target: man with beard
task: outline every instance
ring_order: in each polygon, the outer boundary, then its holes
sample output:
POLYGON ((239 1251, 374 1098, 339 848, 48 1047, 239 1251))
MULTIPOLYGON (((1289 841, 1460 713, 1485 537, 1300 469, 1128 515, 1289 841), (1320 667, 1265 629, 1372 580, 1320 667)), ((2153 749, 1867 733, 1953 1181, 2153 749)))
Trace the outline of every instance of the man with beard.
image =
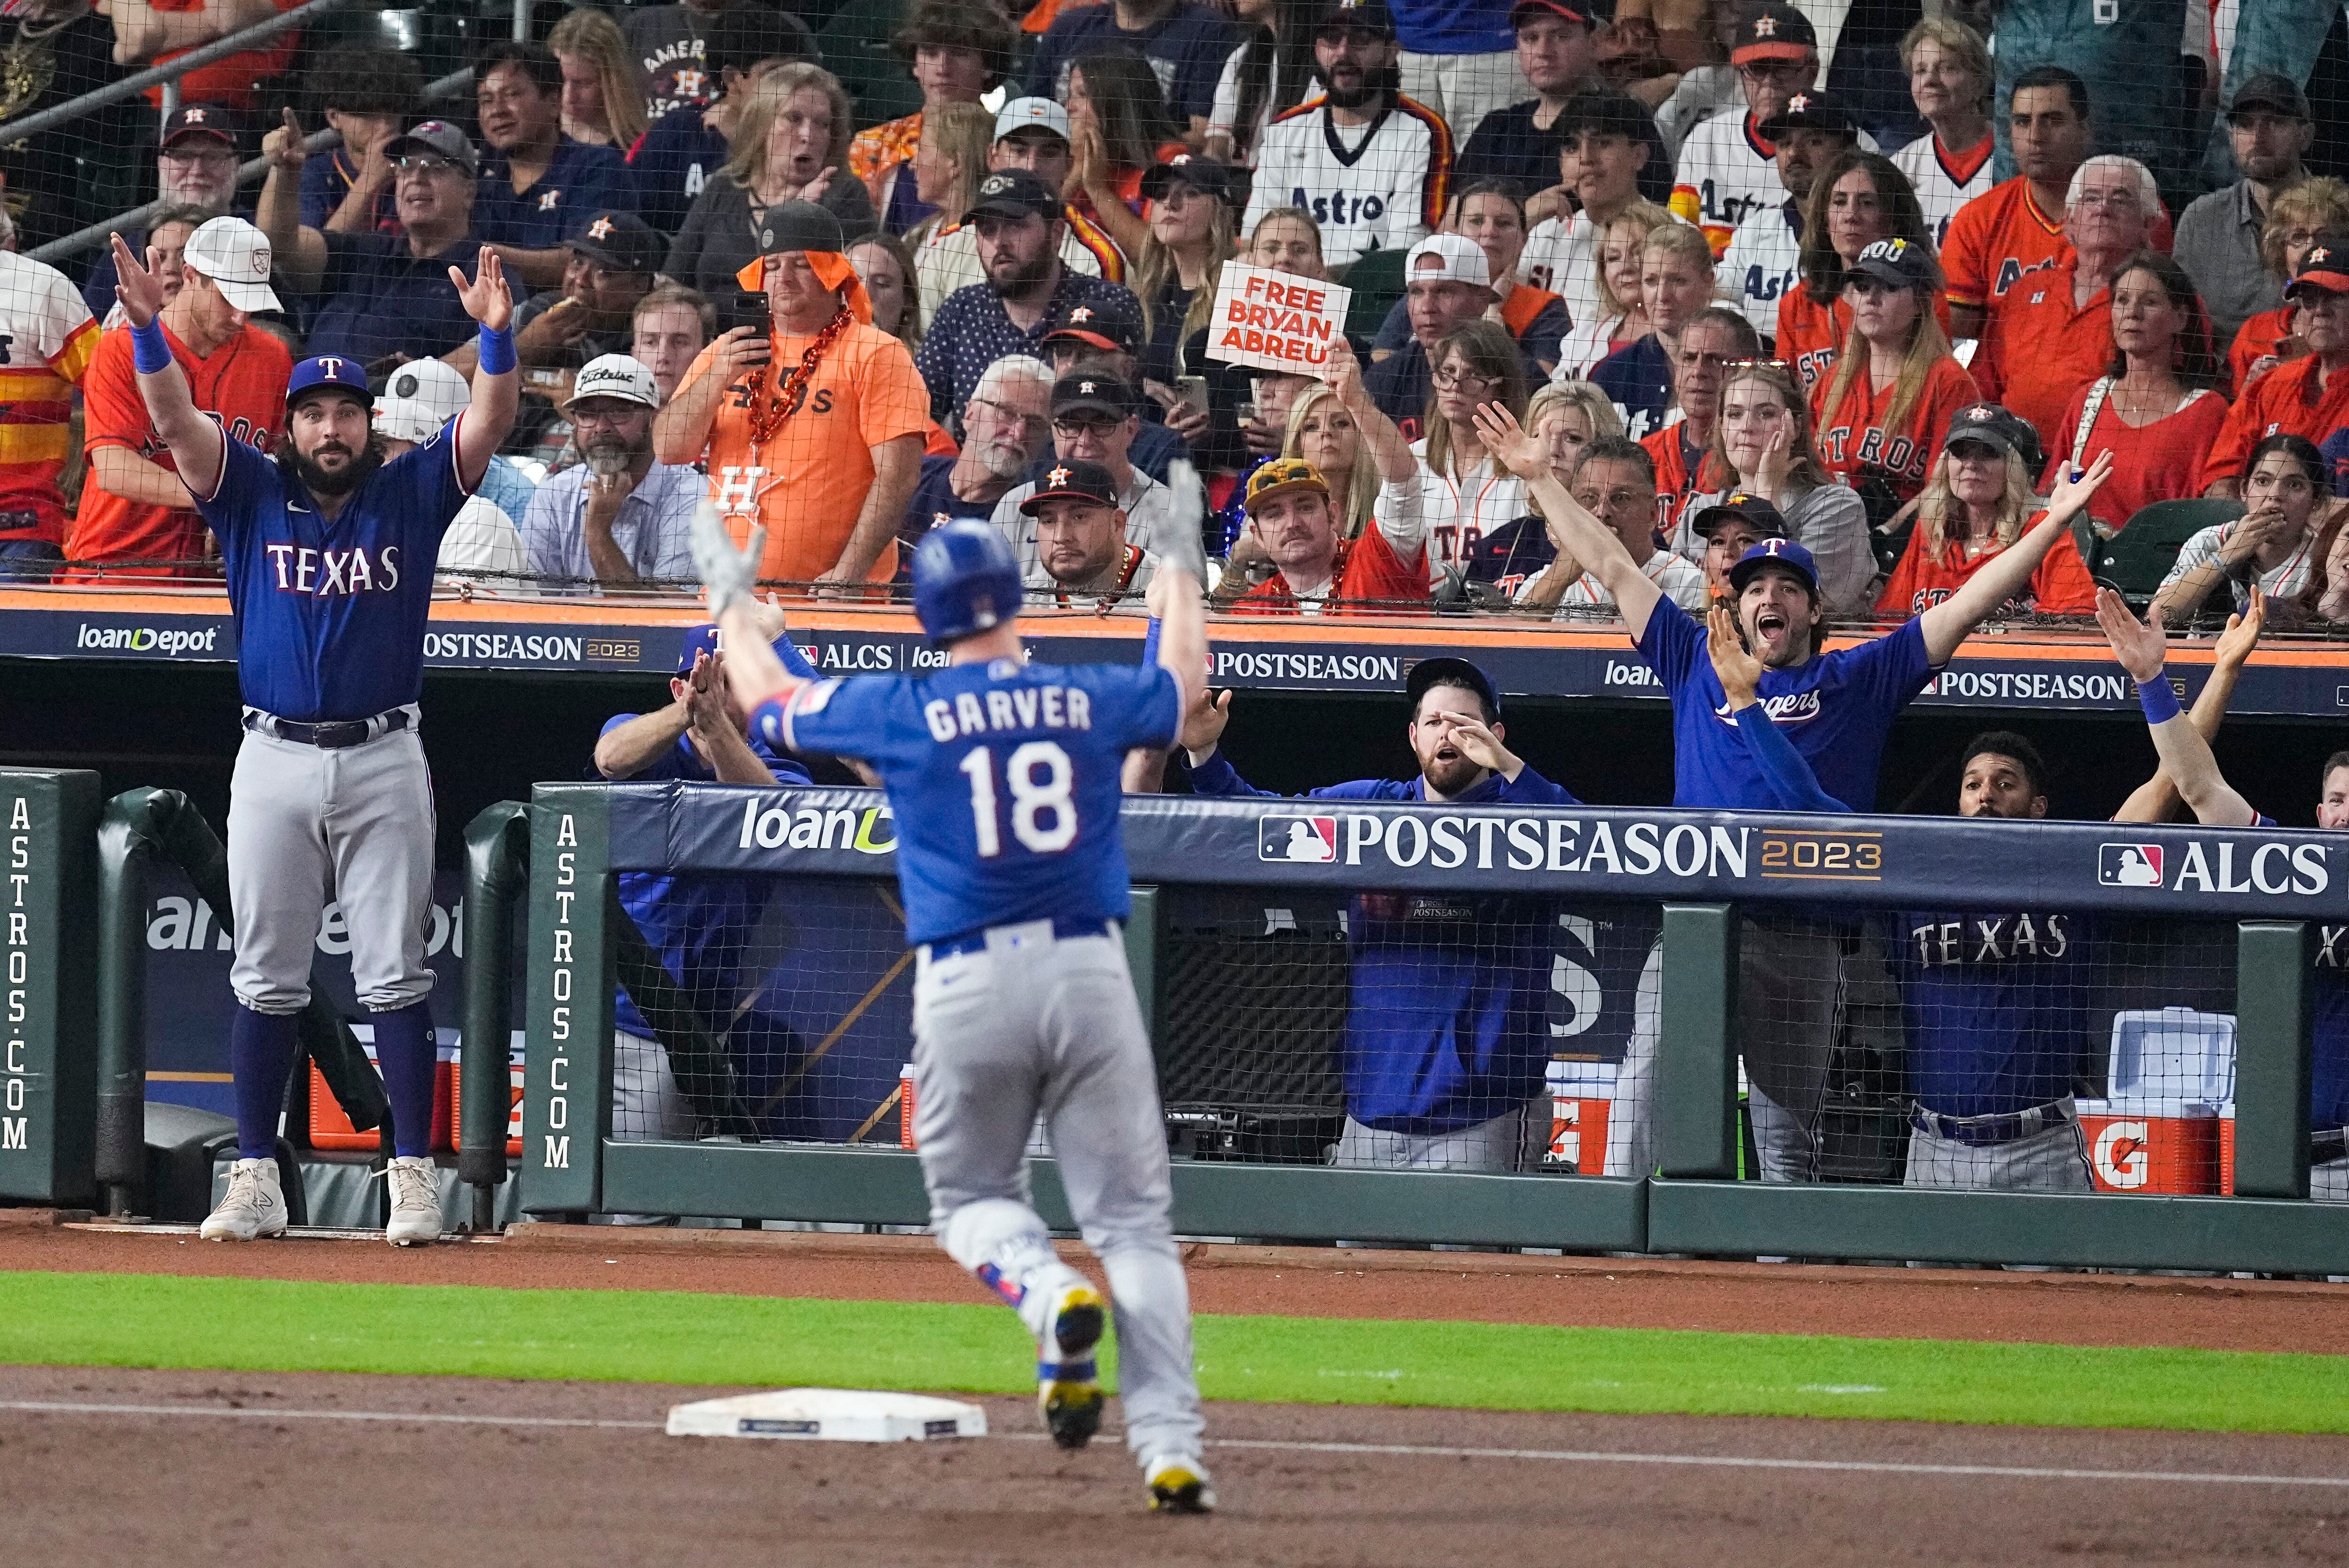
MULTIPOLYGON (((139 391, 130 330, 126 325, 101 337, 84 383, 86 449, 91 469, 67 540, 68 559, 88 562, 144 562, 143 566, 111 565, 102 575, 168 576, 191 572, 208 551, 203 523, 139 391)), ((280 308, 268 282, 271 249, 259 231, 240 218, 214 218, 188 236, 181 256, 181 285, 175 295, 156 276, 157 288, 168 298, 158 316, 199 408, 216 418, 232 438, 266 452, 282 431, 292 361, 282 342, 248 321, 248 313, 280 308)))
POLYGON ((613 353, 595 359, 581 369, 565 409, 582 460, 548 480, 533 495, 523 528, 532 572, 554 587, 576 588, 589 582, 605 586, 686 586, 694 581, 690 547, 692 511, 707 493, 706 480, 691 468, 655 462, 651 428, 661 400, 651 371, 629 356, 613 353))
POLYGON ((112 242, 140 386, 151 420, 220 545, 238 635, 243 740, 233 779, 226 861, 236 929, 230 1049, 240 1148, 224 1200, 201 1228, 207 1241, 283 1234, 287 1217, 273 1151, 323 908, 331 887, 349 918, 355 998, 369 1014, 392 1117, 389 1242, 428 1243, 440 1233, 438 1180, 429 1154, 436 1057, 425 946, 433 870, 433 793, 418 731, 423 646, 438 547, 512 423, 520 396, 511 335, 512 300, 495 253, 482 255, 476 275, 445 274, 481 336, 470 406, 424 444, 387 464, 369 434, 370 399, 360 366, 332 355, 302 361, 288 382, 286 434, 273 462, 198 408, 158 316, 162 290, 119 237, 112 242))
POLYGON ((1015 354, 990 365, 964 407, 962 444, 958 454, 926 456, 898 536, 907 558, 923 533, 960 518, 990 519, 1001 497, 1022 480, 1031 463, 1042 454, 1048 434, 1052 372, 1040 359, 1015 354))
POLYGON ((1117 488, 1107 470, 1093 462, 1076 460, 1055 464, 1019 511, 1034 521, 1037 558, 1026 570, 1024 581, 1030 604, 1137 614, 1145 608, 1143 597, 1158 565, 1158 558, 1127 539, 1127 514, 1119 503, 1117 488))
MULTIPOLYGON (((1059 377, 1051 391, 1051 429, 1055 466, 1082 462, 1098 466, 1107 476, 1125 516, 1133 543, 1202 577, 1206 555, 1200 517, 1190 509, 1197 477, 1186 462, 1171 470, 1169 483, 1159 483, 1133 464, 1131 455, 1136 435, 1143 428, 1139 412, 1143 399, 1136 388, 1097 367, 1084 366, 1059 377)), ((1008 492, 998 503, 991 520, 1014 546, 1024 573, 1032 570, 1038 559, 1038 537, 1027 502, 1050 485, 1042 475, 1008 492)))
POLYGON ((1123 285, 1073 272, 1060 253, 1066 223, 1060 192, 1026 169, 994 171, 981 181, 963 223, 973 232, 985 282, 957 289, 936 313, 916 360, 930 395, 932 416, 940 419, 968 402, 987 367, 1008 355, 1040 355, 1043 339, 1068 312, 1081 305, 1112 305, 1139 317, 1139 304, 1123 285))
MULTIPOLYGON (((1557 910, 1547 900, 1365 892, 1353 897, 1345 924, 1353 973, 1341 1056, 1348 1114, 1337 1162, 1394 1169, 1522 1170, 1537 1161, 1549 1130, 1547 1116, 1527 1114, 1542 1094, 1551 1047, 1547 1016, 1557 910)), ((1507 749, 1497 691, 1481 668, 1464 659, 1436 656, 1413 665, 1407 685, 1412 717, 1405 737, 1419 768, 1412 779, 1360 779, 1309 790, 1305 799, 1394 801, 1431 806, 1576 805, 1578 800, 1507 749)), ((1194 792, 1204 797, 1262 797, 1219 751, 1232 694, 1203 692, 1178 735, 1191 765, 1194 792)))
MULTIPOLYGON (((997 118, 995 138, 988 154, 989 171, 1025 169, 1054 191, 1065 191, 1072 167, 1071 126, 1066 108, 1051 98, 1020 98, 1005 104, 997 118)), ((987 274, 978 258, 975 232, 963 222, 941 221, 915 256, 925 318, 934 318, 948 298, 959 289, 985 282, 987 274)), ((1061 213, 1067 228, 1059 251, 1063 265, 1076 273, 1123 283, 1126 260, 1109 235, 1086 212, 1063 201, 1061 213)))
POLYGON ((1784 108, 1757 129, 1775 146, 1775 163, 1786 197, 1782 202, 1753 208, 1734 228, 1718 273, 1738 308, 1766 340, 1775 335, 1780 297, 1798 286, 1804 218, 1817 171, 1841 152, 1856 145, 1857 127, 1845 105, 1820 90, 1795 94, 1784 108))
POLYGON ((2246 319, 2282 304, 2281 284, 2263 261, 2261 238, 2272 198, 2309 177, 2303 160, 2315 136, 2309 103, 2300 86, 2285 76, 2271 72, 2256 75, 2237 88, 2226 114, 2230 150, 2243 177, 2233 184, 2199 197, 2178 219, 2172 255, 2191 277, 2209 315, 2215 343, 2230 345, 2246 319))
POLYGON ((1442 224, 1453 164, 1453 136, 1441 115, 1401 93, 1395 22, 1386 0, 1335 0, 1323 11, 1314 43, 1314 77, 1325 93, 1277 118, 1267 127, 1260 142, 1250 201, 1240 230, 1250 234, 1268 211, 1294 206, 1309 211, 1320 228, 1324 262, 1335 269, 1374 249, 1407 249, 1442 224))
MULTIPOLYGON (((249 219, 254 214, 252 202, 238 199, 237 173, 242 155, 239 122, 230 110, 216 103, 192 102, 182 105, 166 118, 157 158, 157 182, 161 206, 197 214, 197 223, 229 213, 249 219)), ((115 304, 117 275, 109 251, 100 253, 82 287, 92 315, 103 321, 115 304)), ((151 230, 162 226, 159 211, 149 232, 125 235, 135 254, 144 256, 151 230)))
MULTIPOLYGON (((2055 485, 2044 519, 1950 597, 1888 634, 1827 654, 1818 648, 1826 614, 1810 551, 1776 537, 1754 544, 1729 570, 1738 632, 1764 668, 1757 686, 1762 714, 1783 729, 1826 795, 1859 811, 1874 810, 1883 748, 1892 722, 1980 623, 2019 590, 2112 470, 2107 452, 2081 478, 2055 485)), ((1847 1014, 1844 999, 1882 983, 1882 957, 1852 921, 1776 915, 1748 924, 1741 942, 1740 1008, 1756 1146, 1765 1181, 1810 1181, 1821 1174, 1817 1130, 1838 1045, 1856 1043, 1861 1021, 1847 1014)), ((1476 415, 1487 451, 1526 480, 1563 545, 1612 595, 1629 634, 1673 703, 1676 806, 1716 810, 1784 810, 1769 775, 1755 762, 1707 651, 1706 634, 1697 619, 1667 600, 1622 543, 1553 476, 1545 449, 1502 407, 1487 404, 1476 415)))

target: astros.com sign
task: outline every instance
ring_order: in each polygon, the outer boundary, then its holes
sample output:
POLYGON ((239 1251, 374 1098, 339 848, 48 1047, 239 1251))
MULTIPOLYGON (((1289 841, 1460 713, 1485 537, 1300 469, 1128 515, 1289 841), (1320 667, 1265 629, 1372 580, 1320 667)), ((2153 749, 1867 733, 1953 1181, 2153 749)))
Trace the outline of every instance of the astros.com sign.
POLYGON ((200 630, 143 626, 123 627, 95 626, 84 622, 78 628, 75 646, 79 650, 128 653, 165 657, 215 654, 221 627, 217 624, 200 630))

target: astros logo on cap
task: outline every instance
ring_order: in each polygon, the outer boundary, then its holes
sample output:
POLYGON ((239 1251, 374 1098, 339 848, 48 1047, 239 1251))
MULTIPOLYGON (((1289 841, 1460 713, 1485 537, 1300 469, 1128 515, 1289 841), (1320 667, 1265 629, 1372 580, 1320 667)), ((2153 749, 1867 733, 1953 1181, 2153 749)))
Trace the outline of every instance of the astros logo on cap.
POLYGON ((1777 30, 1777 24, 1775 17, 1764 14, 1755 19, 1753 27, 1754 34, 1758 37, 1773 37, 1777 30))
POLYGON ((1083 381, 1079 384, 1079 395, 1091 396, 1096 393, 1096 383, 1092 381, 1083 381))
POLYGON ((1003 192, 1011 188, 1011 181, 1006 176, 999 174, 990 177, 981 184, 980 192, 981 196, 990 196, 1003 192))
POLYGON ((182 113, 182 125, 194 125, 206 123, 206 109, 200 105, 185 108, 182 113))
POLYGON ((1993 417, 1995 410, 1989 405, 1979 405, 1965 411, 1965 418, 1974 420, 1989 420, 1993 417))
POLYGON ((1071 311, 1070 318, 1072 323, 1081 323, 1090 321, 1094 314, 1090 306, 1080 305, 1071 311))
POLYGON ((1793 97, 1788 103, 1788 112, 1798 115, 1807 112, 1811 101, 1807 94, 1799 94, 1793 97))
POLYGON ((616 228, 607 216, 599 216, 589 226, 586 232, 592 239, 602 240, 609 237, 616 228))
POLYGON ((2302 264, 2302 271, 2307 271, 2330 263, 2332 258, 2328 248, 2322 246, 2313 247, 2306 255, 2302 264))
POLYGON ((1065 467, 1056 467, 1047 474, 1047 488, 1057 490, 1066 485, 1071 478, 1071 470, 1065 467))

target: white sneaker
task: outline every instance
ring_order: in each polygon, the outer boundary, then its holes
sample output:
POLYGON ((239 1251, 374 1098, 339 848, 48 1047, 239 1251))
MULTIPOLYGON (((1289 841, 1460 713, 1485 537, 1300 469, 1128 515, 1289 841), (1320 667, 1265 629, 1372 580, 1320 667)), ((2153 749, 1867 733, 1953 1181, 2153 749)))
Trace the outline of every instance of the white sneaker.
POLYGON ((385 1174, 389 1183, 391 1208, 386 1233, 387 1242, 398 1246, 429 1244, 438 1240, 442 1231, 437 1170, 433 1161, 427 1157, 396 1157, 390 1160, 385 1174))
POLYGON ((274 1159, 241 1159, 233 1162, 225 1198, 200 1226, 200 1238, 208 1241, 246 1241, 284 1234, 287 1222, 279 1170, 274 1159))
POLYGON ((1145 1462, 1145 1481, 1151 1495, 1151 1509, 1174 1513, 1211 1513, 1217 1504, 1207 1469, 1196 1455, 1162 1455, 1145 1462))

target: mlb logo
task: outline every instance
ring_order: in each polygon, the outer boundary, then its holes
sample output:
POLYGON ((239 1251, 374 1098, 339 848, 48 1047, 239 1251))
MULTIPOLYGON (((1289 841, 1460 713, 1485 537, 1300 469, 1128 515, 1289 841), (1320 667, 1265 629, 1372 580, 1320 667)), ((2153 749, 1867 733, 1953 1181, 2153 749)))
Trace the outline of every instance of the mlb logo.
POLYGON ((1337 858, 1338 820, 1334 816, 1267 816, 1259 820, 1258 845, 1260 861, 1280 862, 1334 863, 1337 858))
POLYGON ((2158 888, 2163 885, 2163 848, 2157 844, 2106 844, 2099 846, 2098 882, 2103 886, 2158 888))

